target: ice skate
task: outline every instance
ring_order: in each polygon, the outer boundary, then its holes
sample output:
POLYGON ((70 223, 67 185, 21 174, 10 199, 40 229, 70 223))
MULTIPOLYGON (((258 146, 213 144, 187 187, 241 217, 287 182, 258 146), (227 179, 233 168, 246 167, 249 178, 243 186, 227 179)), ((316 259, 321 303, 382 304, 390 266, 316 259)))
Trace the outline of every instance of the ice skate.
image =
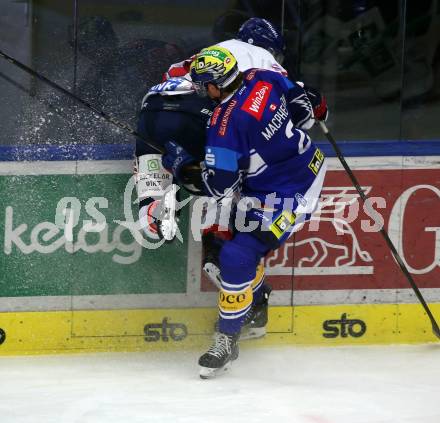
POLYGON ((239 353, 239 349, 237 341, 239 335, 228 335, 220 332, 216 332, 214 338, 214 342, 207 352, 201 356, 199 360, 200 372, 200 378, 205 379, 213 378, 220 373, 222 373, 230 368, 232 362, 238 358, 239 353))
MULTIPOLYGON (((239 340, 259 339, 265 336, 267 332, 266 327, 268 320, 268 301, 272 288, 268 285, 265 284, 262 289, 264 290, 262 297, 259 303, 251 306, 250 310, 246 313, 240 335, 239 340)), ((217 320, 213 329, 218 333, 218 321, 217 320)))
POLYGON ((167 190, 163 198, 160 216, 158 220, 158 229, 160 234, 166 241, 170 241, 174 239, 178 230, 176 212, 176 200, 177 186, 173 183, 167 190))
POLYGON ((270 286, 265 284, 262 288, 263 290, 262 298, 257 304, 253 304, 248 312, 245 316, 239 339, 241 340, 258 339, 264 337, 266 334, 266 327, 268 320, 268 301, 271 291, 272 290, 270 286))

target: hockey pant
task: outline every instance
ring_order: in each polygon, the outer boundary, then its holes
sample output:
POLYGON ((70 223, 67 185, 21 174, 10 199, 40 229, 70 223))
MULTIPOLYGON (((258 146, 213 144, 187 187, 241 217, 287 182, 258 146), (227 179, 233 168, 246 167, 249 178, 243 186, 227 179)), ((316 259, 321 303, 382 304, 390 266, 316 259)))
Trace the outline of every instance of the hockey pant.
MULTIPOLYGON (((160 214, 161 206, 160 201, 166 191, 170 189, 174 182, 172 175, 162 164, 162 155, 152 148, 142 139, 138 138, 136 142, 135 161, 135 171, 136 183, 139 205, 139 216, 142 228, 147 236, 154 239, 160 238, 154 223, 160 214)), ((198 160, 204 157, 204 127, 191 115, 186 113, 152 110, 146 108, 141 111, 139 118, 137 130, 143 137, 163 146, 167 142, 173 139, 177 142, 198 160)))
MULTIPOLYGON (((235 334, 239 332, 252 305, 259 303, 264 292, 263 287, 265 275, 263 261, 264 257, 271 251, 280 247, 299 226, 296 221, 296 215, 291 212, 281 210, 273 213, 270 224, 265 222, 256 230, 250 233, 237 232, 232 239, 223 243, 219 254, 220 276, 221 289, 219 295, 219 330, 224 333, 235 334)), ((249 215, 262 221, 261 212, 254 215, 255 210, 250 210, 249 215)), ((299 219, 302 223, 311 216, 303 215, 299 219)))

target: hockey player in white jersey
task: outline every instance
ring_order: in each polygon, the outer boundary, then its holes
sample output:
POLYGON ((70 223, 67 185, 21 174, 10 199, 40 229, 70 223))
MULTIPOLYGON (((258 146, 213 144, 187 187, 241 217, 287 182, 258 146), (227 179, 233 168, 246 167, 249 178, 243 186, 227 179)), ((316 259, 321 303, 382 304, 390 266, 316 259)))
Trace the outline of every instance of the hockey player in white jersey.
MULTIPOLYGON (((281 65, 284 56, 283 52, 285 48, 283 37, 275 27, 267 20, 258 18, 251 18, 241 26, 237 35, 237 39, 225 40, 215 45, 226 48, 233 54, 237 61, 239 70, 242 72, 252 68, 258 68, 276 71, 281 73, 287 76, 287 72, 281 65)), ((181 62, 172 65, 166 74, 166 78, 180 76, 189 76, 188 72, 192 57, 181 62)))
MULTIPOLYGON (((244 71, 253 68, 261 68, 278 71, 287 74, 287 72, 282 66, 284 46, 284 39, 280 33, 269 21, 259 18, 252 18, 243 23, 237 34, 237 38, 224 41, 215 44, 228 49, 235 54, 238 64, 239 70, 244 71)), ((165 77, 171 77, 189 75, 188 70, 194 56, 186 60, 171 65, 165 77)))
MULTIPOLYGON (((240 72, 255 68, 270 70, 281 73, 284 76, 288 76, 287 70, 282 65, 284 58, 285 44, 283 36, 280 32, 272 23, 265 19, 259 18, 251 18, 242 24, 235 39, 226 40, 216 44, 217 46, 225 48, 233 54, 237 61, 238 68, 240 72)), ((316 120, 326 120, 328 116, 328 111, 325 97, 316 90, 308 86, 305 86, 302 82, 298 82, 304 89, 307 95, 296 100, 303 103, 312 105, 313 111, 308 119, 300 124, 299 128, 307 130, 311 128, 316 120)), ((189 68, 194 56, 183 61, 173 64, 164 75, 164 79, 175 77, 183 77, 190 80, 189 68)))

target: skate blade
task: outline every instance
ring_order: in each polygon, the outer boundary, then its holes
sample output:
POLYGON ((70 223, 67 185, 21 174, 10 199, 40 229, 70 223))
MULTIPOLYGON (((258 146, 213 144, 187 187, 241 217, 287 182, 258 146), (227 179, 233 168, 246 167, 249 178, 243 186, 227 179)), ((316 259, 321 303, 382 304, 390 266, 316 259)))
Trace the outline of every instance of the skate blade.
POLYGON ((166 193, 165 193, 163 201, 164 203, 163 207, 164 207, 163 213, 160 219, 160 230, 163 236, 166 241, 171 241, 176 237, 178 227, 175 214, 176 214, 176 195, 177 189, 175 184, 172 184, 166 193))
POLYGON ((160 227, 160 231, 163 237, 166 241, 172 241, 175 237, 177 233, 177 224, 175 220, 171 219, 167 220, 161 221, 160 227))
POLYGON ((239 340, 243 340, 258 339, 264 337, 266 334, 266 327, 263 327, 259 328, 250 328, 243 330, 240 336, 239 340))
POLYGON ((201 379, 211 379, 216 377, 217 376, 222 374, 230 369, 232 362, 230 361, 220 368, 209 368, 200 366, 200 368, 199 375, 201 379))
POLYGON ((218 289, 221 289, 221 284, 220 271, 218 267, 211 263, 206 263, 203 268, 203 269, 210 279, 215 285, 218 289))

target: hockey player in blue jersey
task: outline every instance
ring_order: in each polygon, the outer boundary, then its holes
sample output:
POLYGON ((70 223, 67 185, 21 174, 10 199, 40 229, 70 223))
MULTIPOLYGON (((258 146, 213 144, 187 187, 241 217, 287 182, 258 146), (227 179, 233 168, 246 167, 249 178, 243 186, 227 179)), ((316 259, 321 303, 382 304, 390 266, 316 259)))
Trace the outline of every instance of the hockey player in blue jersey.
MULTIPOLYGON (((150 238, 157 239, 160 234, 168 236, 164 228, 169 230, 172 219, 162 219, 163 214, 164 193, 170 187, 172 182, 194 187, 194 166, 189 173, 187 164, 197 164, 204 158, 205 132, 206 122, 214 107, 209 97, 202 98, 195 96, 192 84, 182 77, 175 77, 151 88, 143 100, 138 129, 143 136, 170 149, 163 162, 164 166, 160 162, 161 155, 154 151, 139 138, 136 148, 136 175, 140 206, 139 214, 142 227, 146 235, 150 238), (177 154, 181 146, 189 155, 183 160, 175 161, 172 156, 177 154), (174 167, 174 179, 169 171, 174 167), (150 164, 154 165, 154 172, 150 171, 150 164)), ((230 40, 218 45, 230 49, 238 60, 239 69, 243 71, 255 66, 284 73, 282 68, 268 52, 278 52, 285 48, 281 33, 275 30, 272 24, 264 19, 252 18, 243 24, 238 34, 238 40, 230 40)), ((308 88, 305 95, 300 89, 290 107, 295 110, 294 125, 307 130, 313 123, 313 119, 324 119, 327 112, 325 98, 315 90, 308 88), (313 107, 312 116, 309 99, 313 107)), ((259 303, 254 304, 252 313, 248 313, 241 335, 241 340, 265 336, 266 331, 268 297, 270 293, 270 286, 263 283, 259 297, 259 303)), ((205 229, 202 237, 204 254, 203 268, 215 282, 218 269, 218 252, 224 239, 230 236, 214 225, 205 229)), ((190 60, 187 68, 183 67, 176 75, 188 75, 190 60)))
POLYGON ((218 257, 220 290, 219 301, 219 323, 213 345, 199 358, 200 376, 204 378, 212 377, 220 370, 227 369, 232 361, 238 357, 238 339, 241 327, 254 306, 261 300, 264 272, 262 260, 269 252, 278 248, 315 210, 323 183, 326 166, 322 152, 313 145, 308 135, 297 127, 303 119, 310 117, 310 105, 296 100, 305 94, 303 88, 276 72, 254 69, 241 73, 238 69, 234 56, 224 48, 214 46, 201 51, 191 64, 191 76, 198 92, 203 93, 219 103, 211 117, 207 133, 206 151, 202 176, 207 192, 220 206, 234 199, 249 197, 254 204, 246 213, 247 222, 257 223, 257 227, 250 232, 234 228, 231 239, 222 242, 218 257))

